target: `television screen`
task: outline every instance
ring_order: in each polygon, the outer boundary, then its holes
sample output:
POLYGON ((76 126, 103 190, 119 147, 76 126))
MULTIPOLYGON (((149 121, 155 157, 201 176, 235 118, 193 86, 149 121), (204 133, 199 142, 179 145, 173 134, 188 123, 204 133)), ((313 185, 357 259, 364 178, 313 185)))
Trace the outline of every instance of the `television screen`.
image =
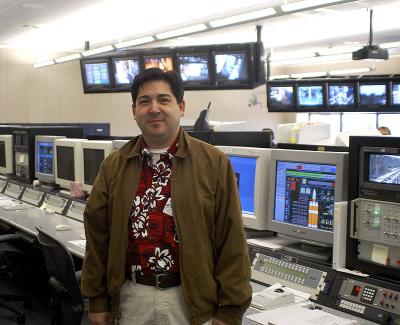
POLYGON ((336 165, 283 161, 277 161, 276 171, 275 204, 274 220, 303 227, 327 230, 333 230, 333 220, 335 196, 336 176, 336 165))
POLYGON ((144 56, 144 68, 146 69, 155 67, 156 68, 160 68, 161 70, 168 71, 173 70, 173 59, 172 55, 160 55, 144 56))
POLYGON ((108 63, 106 62, 90 63, 86 62, 84 65, 86 81, 86 85, 89 86, 107 86, 111 84, 110 80, 109 67, 108 63))
POLYGON ((400 185, 400 155, 382 154, 369 154, 369 174, 368 181, 376 183, 393 184, 400 185))
POLYGON ((74 154, 74 149, 73 147, 61 146, 57 146, 57 170, 58 178, 59 178, 70 181, 75 181, 75 177, 74 154))
POLYGON ((216 53, 214 57, 215 59, 216 77, 217 81, 225 80, 234 81, 246 80, 249 78, 248 76, 247 57, 245 52, 231 52, 229 53, 216 53))
POLYGON ((294 87, 292 86, 270 86, 269 88, 268 99, 268 106, 275 107, 294 107, 294 87))
POLYGON ((298 90, 298 102, 300 106, 323 106, 324 104, 323 87, 322 85, 311 85, 303 86, 299 85, 298 90))
POLYGON ((0 141, 0 167, 1 167, 5 168, 6 166, 6 152, 5 143, 4 141, 0 141))
POLYGON ((179 70, 181 77, 183 81, 208 81, 209 79, 208 58, 207 54, 190 54, 186 55, 178 55, 179 63, 179 70))
POLYGON ((241 204, 242 209, 243 213, 254 215, 254 192, 256 172, 256 166, 257 158, 253 157, 228 156, 234 170, 238 186, 241 204))
POLYGON ((100 149, 95 149, 83 148, 84 171, 84 183, 89 185, 93 185, 94 182, 100 168, 100 166, 105 157, 104 156, 104 150, 100 149))
POLYGON ((122 58, 118 59, 114 59, 113 61, 114 69, 115 83, 118 85, 130 85, 137 74, 140 72, 139 67, 139 60, 136 58, 122 58))
POLYGON ((53 143, 51 142, 39 142, 38 140, 36 149, 37 151, 37 162, 36 171, 40 173, 51 175, 53 175, 53 143))
POLYGON ((329 106, 353 106, 355 103, 355 86, 352 84, 338 84, 334 85, 328 85, 328 98, 329 106))
POLYGON ((400 83, 393 83, 392 86, 392 105, 400 105, 400 83))
POLYGON ((360 98, 360 105, 363 106, 367 106, 376 105, 381 106, 386 105, 386 85, 384 84, 360 84, 359 88, 360 98))

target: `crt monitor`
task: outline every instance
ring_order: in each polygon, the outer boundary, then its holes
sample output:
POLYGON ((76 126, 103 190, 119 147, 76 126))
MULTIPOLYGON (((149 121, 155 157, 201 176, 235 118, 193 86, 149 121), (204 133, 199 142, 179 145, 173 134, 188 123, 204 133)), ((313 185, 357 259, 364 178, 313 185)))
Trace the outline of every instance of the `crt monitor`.
POLYGON ((340 82, 335 83, 328 83, 328 107, 345 108, 350 108, 355 107, 356 87, 355 83, 349 82, 340 82))
POLYGON ((112 143, 112 149, 114 150, 118 150, 124 146, 125 144, 129 142, 129 140, 117 139, 118 140, 113 140, 112 143))
POLYGON ((187 86, 191 86, 210 85, 209 53, 178 53, 177 57, 180 75, 186 87, 187 86))
POLYGON ((399 106, 400 104, 400 81, 395 81, 397 82, 392 82, 391 96, 392 102, 391 100, 391 105, 395 106, 399 106))
POLYGON ((385 82, 360 82, 359 89, 360 107, 369 107, 373 108, 382 106, 386 106, 387 102, 387 86, 385 82))
POLYGON ((286 247, 288 251, 298 254, 323 260, 329 259, 331 255, 330 249, 333 244, 334 203, 347 200, 348 153, 340 152, 324 152, 291 150, 273 149, 271 153, 270 173, 271 177, 269 192, 269 208, 268 229, 283 235, 293 237, 299 241, 286 247))
POLYGON ((236 176, 242 210, 243 223, 246 228, 260 230, 267 230, 268 194, 267 196, 269 176, 268 169, 270 161, 270 157, 271 149, 259 148, 238 147, 219 146, 217 147, 227 155, 231 163, 236 176))
POLYGON ((103 161, 112 151, 113 141, 102 140, 94 141, 89 140, 82 143, 83 164, 82 168, 83 172, 83 189, 89 192, 92 190, 92 187, 98 173, 100 166, 103 161))
POLYGON ((82 76, 84 88, 86 91, 89 90, 110 89, 112 85, 111 71, 109 59, 93 59, 91 60, 81 60, 81 66, 82 76))
POLYGON ((55 160, 55 174, 56 184, 60 185, 61 187, 69 189, 71 182, 83 182, 82 159, 82 143, 88 140, 80 139, 67 138, 65 139, 55 139, 55 153, 56 151, 55 160))
POLYGON ((324 84, 299 84, 298 87, 298 93, 297 91, 298 99, 298 103, 299 107, 313 107, 320 108, 324 107, 324 84))
POLYGON ((113 70, 115 85, 118 88, 129 88, 132 82, 135 77, 140 72, 139 57, 122 57, 120 58, 113 58, 112 61, 113 70))
POLYGON ((145 69, 152 68, 158 68, 164 71, 168 71, 173 70, 173 55, 171 54, 154 54, 152 55, 146 55, 143 57, 144 63, 144 67, 145 69))
POLYGON ((275 84, 267 83, 267 102, 268 109, 272 111, 275 109, 278 111, 288 109, 294 109, 296 104, 295 99, 295 94, 296 88, 294 84, 275 84))
POLYGON ((12 139, 12 135, 0 135, 0 174, 12 174, 13 172, 13 158, 12 139))
POLYGON ((248 51, 244 50, 218 50, 214 52, 215 72, 215 76, 217 85, 226 85, 244 84, 249 83, 249 56, 248 51))
POLYGON ((35 137, 35 176, 37 179, 46 183, 55 183, 55 149, 55 140, 65 138, 64 136, 45 136, 39 135, 35 137))

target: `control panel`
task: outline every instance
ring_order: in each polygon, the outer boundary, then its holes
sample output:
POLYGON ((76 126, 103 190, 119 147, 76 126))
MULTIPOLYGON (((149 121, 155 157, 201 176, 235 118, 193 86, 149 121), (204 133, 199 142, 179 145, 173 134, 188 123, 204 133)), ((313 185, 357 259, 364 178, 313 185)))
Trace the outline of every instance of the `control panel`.
POLYGON ((382 201, 360 198, 358 198, 352 201, 351 212, 350 236, 359 241, 357 249, 359 259, 373 262, 387 266, 391 266, 400 269, 400 203, 382 201))
POLYGON ((64 210, 66 207, 68 203, 68 199, 63 197, 50 194, 46 194, 43 202, 41 206, 41 209, 52 211, 59 214, 63 214, 64 210))
MULTIPOLYGON (((338 309, 346 311, 361 317, 375 321, 381 324, 398 324, 400 321, 400 292, 389 287, 387 288, 363 280, 358 278, 356 279, 344 277, 339 290, 338 299, 336 303, 338 309)), ((387 283, 388 287, 391 284, 387 283)))
POLYGON ((9 196, 14 198, 19 199, 21 196, 25 188, 24 186, 9 182, 6 187, 4 193, 9 196))
POLYGON ((15 154, 15 175, 20 177, 24 177, 25 178, 29 176, 29 161, 28 152, 18 150, 18 152, 16 149, 15 154))
POLYGON ((83 222, 83 215, 86 204, 82 202, 75 201, 71 201, 71 203, 68 208, 66 213, 66 217, 67 216, 76 220, 83 222))
POLYGON ((280 259, 272 256, 256 253, 255 257, 252 264, 252 279, 261 282, 261 283, 270 285, 278 282, 283 285, 303 292, 311 295, 311 299, 316 300, 321 290, 323 290, 324 281, 327 274, 326 272, 303 265, 297 263, 297 259, 280 259))
POLYGON ((36 206, 40 206, 39 205, 43 199, 44 193, 30 188, 26 188, 21 198, 22 201, 32 204, 36 206))

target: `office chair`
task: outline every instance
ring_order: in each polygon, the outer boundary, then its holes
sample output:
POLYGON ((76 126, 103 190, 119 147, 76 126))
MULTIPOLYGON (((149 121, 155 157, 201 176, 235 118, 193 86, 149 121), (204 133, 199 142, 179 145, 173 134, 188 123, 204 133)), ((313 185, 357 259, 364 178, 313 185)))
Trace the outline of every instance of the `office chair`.
POLYGON ((53 237, 40 228, 36 228, 38 232, 38 240, 42 247, 47 270, 50 276, 49 284, 53 291, 53 295, 51 300, 52 312, 51 323, 59 325, 77 325, 81 323, 84 307, 84 302, 80 292, 80 276, 81 272, 75 272, 74 262, 70 253, 63 243, 53 237))
MULTIPOLYGON (((14 258, 20 258, 25 256, 25 253, 20 250, 16 247, 10 244, 11 241, 21 239, 19 235, 15 234, 4 234, 0 236, 0 261, 1 259, 0 268, 1 266, 0 274, 2 275, 1 279, 8 279, 12 278, 14 272, 8 271, 10 265, 10 261, 14 258)), ((17 316, 17 324, 25 324, 25 313, 19 310, 13 306, 10 302, 17 301, 24 301, 24 307, 28 309, 32 308, 32 301, 30 297, 18 295, 6 294, 0 293, 0 308, 3 308, 16 314, 17 316)))

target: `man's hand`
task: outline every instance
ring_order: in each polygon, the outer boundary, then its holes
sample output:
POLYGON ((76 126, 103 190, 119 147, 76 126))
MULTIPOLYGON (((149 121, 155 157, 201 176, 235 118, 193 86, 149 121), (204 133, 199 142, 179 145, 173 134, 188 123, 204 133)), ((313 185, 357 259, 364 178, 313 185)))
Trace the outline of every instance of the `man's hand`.
POLYGON ((215 318, 212 318, 212 320, 211 325, 227 325, 227 324, 215 318))
POLYGON ((113 321, 111 317, 111 313, 109 312, 103 312, 99 313, 89 313, 89 317, 90 323, 92 325, 113 325, 113 321))

